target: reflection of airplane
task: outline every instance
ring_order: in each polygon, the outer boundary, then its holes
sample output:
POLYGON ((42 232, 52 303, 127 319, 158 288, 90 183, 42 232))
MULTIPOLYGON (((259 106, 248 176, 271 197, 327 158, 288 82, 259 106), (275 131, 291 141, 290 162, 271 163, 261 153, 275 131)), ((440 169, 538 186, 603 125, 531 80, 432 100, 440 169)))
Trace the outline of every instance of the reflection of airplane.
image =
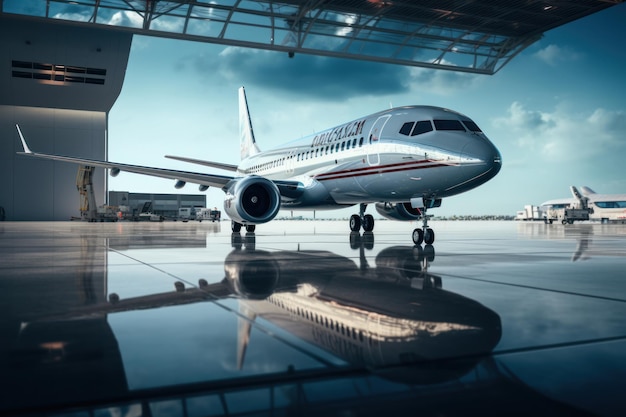
MULTIPOLYGON (((617 221, 626 222, 626 194, 598 194, 588 187, 584 186, 580 188, 581 197, 586 201, 590 209, 589 216, 589 220, 599 220, 604 222, 609 221, 617 221)), ((561 209, 575 207, 579 202, 579 198, 564 198, 549 200, 541 204, 541 208, 545 212, 551 209, 561 209)))
POLYGON ((375 203, 378 212, 384 217, 397 220, 422 220, 424 226, 413 231, 413 241, 417 244, 434 242, 434 233, 427 225, 426 209, 440 206, 442 198, 458 194, 477 187, 495 176, 501 168, 501 154, 473 121, 462 114, 446 109, 428 106, 406 106, 375 113, 295 141, 270 151, 261 152, 256 145, 243 86, 239 93, 241 163, 236 165, 179 157, 170 158, 234 172, 235 177, 140 166, 88 159, 36 153, 29 149, 18 127, 25 155, 106 168, 115 177, 121 170, 177 180, 175 187, 180 188, 188 182, 199 184, 202 191, 210 186, 222 188, 226 194, 224 206, 233 223, 233 231, 238 232, 243 224, 250 233, 258 225, 272 220, 280 209, 335 209, 360 204, 360 214, 351 216, 350 230, 374 230, 373 216, 365 213, 367 204, 375 203))
MULTIPOLYGON (((53 280, 52 288, 69 284, 74 290, 36 292, 38 311, 27 309, 15 316, 16 308, 9 308, 11 333, 3 333, 7 361, 0 361, 4 397, 0 409, 2 415, 102 414, 102 410, 115 415, 190 414, 241 414, 240 402, 259 414, 338 415, 379 415, 382 409, 395 415, 415 414, 416 404, 426 415, 497 415, 510 413, 512 403, 521 415, 546 410, 553 416, 588 415, 567 404, 542 395, 535 386, 527 386, 508 367, 489 354, 501 336, 501 323, 498 315, 475 301, 441 289, 440 279, 426 270, 435 257, 433 246, 391 247, 379 252, 370 268, 362 250, 359 263, 327 251, 267 252, 251 250, 255 243, 253 234, 239 237, 242 249, 232 251, 224 261, 226 280, 200 283, 199 288, 184 288, 181 282, 174 291, 105 302, 106 289, 97 287, 112 272, 98 267, 99 274, 81 270, 81 280, 63 271, 67 279, 53 280), (243 371, 232 370, 233 349, 209 349, 200 357, 183 350, 159 349, 157 331, 152 331, 144 344, 128 345, 117 332, 110 313, 144 309, 169 315, 170 307, 238 296, 249 323, 254 314, 337 356, 349 363, 326 360, 314 346, 299 346, 261 323, 252 324, 259 331, 300 349, 328 366, 300 364, 296 356, 286 358, 278 372, 263 370, 268 358, 278 355, 260 340, 261 333, 248 334, 246 326, 240 325, 239 360, 243 360, 244 337, 252 337, 243 371), (133 369, 147 376, 157 361, 167 362, 167 374, 182 375, 183 384, 151 378, 148 386, 134 383, 133 369), (179 367, 182 357, 199 368, 215 362, 224 373, 208 371, 198 379, 186 378, 179 367), (135 363, 126 355, 136 349, 141 359, 135 363), (67 302, 78 295, 81 303, 67 302)), ((220 326, 201 326, 170 323, 181 336, 206 334, 220 346, 228 343, 220 326)), ((82 258, 90 262, 101 260, 102 244, 85 245, 82 258)), ((136 320, 128 329, 140 328, 147 323, 134 313, 136 320)), ((155 316, 147 315, 143 319, 151 322, 155 316)), ((201 308, 206 315, 216 310, 201 308)), ((128 321, 122 314, 117 321, 128 321)))
MULTIPOLYGON (((376 256, 376 267, 358 266, 350 259, 324 251, 273 252, 235 250, 225 258, 226 283, 240 296, 240 312, 244 318, 240 320, 238 356, 238 367, 243 366, 246 348, 250 340, 251 325, 258 317, 267 320, 305 341, 318 346, 356 366, 363 366, 376 370, 402 365, 414 364, 410 371, 384 373, 387 378, 404 380, 410 376, 412 383, 433 383, 462 376, 477 363, 480 355, 489 354, 501 337, 500 319, 497 314, 475 301, 441 289, 441 278, 427 272, 428 261, 434 259, 434 249, 429 245, 422 247, 389 247, 376 256), (430 360, 466 358, 457 366, 433 367, 430 360)), ((362 254, 361 264, 367 262, 362 254)))

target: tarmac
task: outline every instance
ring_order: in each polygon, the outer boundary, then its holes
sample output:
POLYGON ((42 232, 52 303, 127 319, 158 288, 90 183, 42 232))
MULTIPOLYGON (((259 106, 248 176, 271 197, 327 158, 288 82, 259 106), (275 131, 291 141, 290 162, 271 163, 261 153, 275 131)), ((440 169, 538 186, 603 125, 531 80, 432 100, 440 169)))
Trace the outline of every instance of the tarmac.
POLYGON ((106 223, 60 222, 0 222, 0 415, 113 416, 323 415, 327 416, 390 415, 452 416, 481 415, 626 416, 626 225, 583 223, 568 225, 505 221, 430 221, 437 237, 433 245, 413 246, 410 233, 418 224, 378 220, 373 233, 350 233, 347 221, 276 221, 258 226, 255 234, 231 234, 230 222, 128 222, 106 223))

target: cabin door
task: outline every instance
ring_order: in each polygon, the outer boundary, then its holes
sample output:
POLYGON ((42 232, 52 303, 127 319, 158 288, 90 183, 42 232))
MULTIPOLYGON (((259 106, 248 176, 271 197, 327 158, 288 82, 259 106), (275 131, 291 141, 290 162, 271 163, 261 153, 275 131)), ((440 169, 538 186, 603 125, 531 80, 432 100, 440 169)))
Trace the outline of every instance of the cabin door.
POLYGON ((391 116, 392 115, 385 115, 379 117, 374 123, 371 128, 366 139, 367 147, 367 156, 368 164, 372 166, 380 164, 380 160, 379 149, 380 145, 379 141, 382 136, 382 132, 385 125, 391 116))

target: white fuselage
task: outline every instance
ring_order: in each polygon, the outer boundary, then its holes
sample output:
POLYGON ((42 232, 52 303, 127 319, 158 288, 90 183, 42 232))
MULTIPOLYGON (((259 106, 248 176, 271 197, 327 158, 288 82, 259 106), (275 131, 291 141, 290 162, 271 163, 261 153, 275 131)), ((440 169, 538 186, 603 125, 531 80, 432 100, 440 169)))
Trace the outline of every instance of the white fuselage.
POLYGON ((283 208, 334 208, 338 206, 377 202, 407 202, 414 198, 441 198, 464 192, 485 182, 497 174, 501 166, 501 156, 497 149, 469 118, 457 112, 430 106, 407 106, 377 113, 298 140, 276 149, 258 153, 243 159, 238 167, 239 175, 258 175, 273 180, 297 181, 303 185, 302 193, 292 198, 282 197, 283 208))

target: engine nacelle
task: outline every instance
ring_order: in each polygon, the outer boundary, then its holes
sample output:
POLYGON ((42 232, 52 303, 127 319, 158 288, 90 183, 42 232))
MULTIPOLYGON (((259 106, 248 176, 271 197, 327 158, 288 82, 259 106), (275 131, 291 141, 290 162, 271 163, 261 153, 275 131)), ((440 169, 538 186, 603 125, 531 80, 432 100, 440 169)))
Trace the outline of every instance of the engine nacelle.
POLYGON ((207 185, 199 185, 199 191, 203 192, 207 190, 208 190, 209 186, 207 185))
POLYGON ((251 176, 240 179, 233 180, 228 186, 224 203, 224 207, 225 211, 231 219, 239 223, 246 224, 261 224, 271 221, 277 214, 280 208, 281 197, 277 186, 271 181, 265 178, 257 176, 251 176))
POLYGON ((115 177, 120 173, 120 169, 118 168, 111 168, 109 173, 111 177, 115 177))
POLYGON ((376 203, 375 206, 377 212, 382 216, 388 219, 394 220, 407 221, 417 220, 421 218, 421 210, 418 208, 413 208, 409 202, 403 203, 376 203))
POLYGON ((177 180, 174 186, 176 189, 180 189, 184 187, 186 184, 186 182, 181 180, 177 180))

